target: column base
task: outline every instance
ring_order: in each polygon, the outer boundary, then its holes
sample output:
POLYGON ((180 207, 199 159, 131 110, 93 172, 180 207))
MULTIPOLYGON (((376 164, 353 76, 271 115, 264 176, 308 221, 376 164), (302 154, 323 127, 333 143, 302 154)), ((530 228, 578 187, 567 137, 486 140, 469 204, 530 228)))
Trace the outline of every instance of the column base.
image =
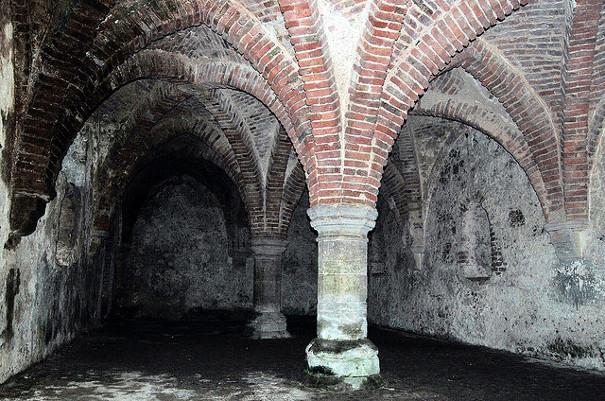
POLYGON ((307 372, 314 383, 329 386, 344 384, 354 390, 369 386, 375 386, 381 383, 378 353, 376 346, 368 339, 353 341, 339 341, 314 339, 306 348, 307 372))
POLYGON ((257 339, 272 339, 289 338, 291 336, 287 330, 287 324, 285 316, 280 312, 265 312, 257 315, 257 316, 249 325, 252 330, 252 338, 257 339))

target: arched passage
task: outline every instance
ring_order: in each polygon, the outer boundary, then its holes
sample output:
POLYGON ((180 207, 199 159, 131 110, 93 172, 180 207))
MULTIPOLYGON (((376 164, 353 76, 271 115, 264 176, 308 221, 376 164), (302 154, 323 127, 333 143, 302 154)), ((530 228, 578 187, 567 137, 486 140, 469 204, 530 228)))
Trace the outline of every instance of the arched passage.
POLYGON ((114 314, 121 316, 162 318, 172 320, 191 318, 197 313, 216 310, 243 310, 252 308, 252 271, 246 268, 250 226, 244 205, 235 186, 220 168, 202 159, 192 159, 181 150, 193 147, 194 143, 177 138, 164 145, 160 155, 145 165, 139 167, 126 188, 120 209, 122 230, 118 261, 116 267, 114 291, 114 314))
MULTIPOLYGON (((195 68, 187 68, 186 62, 174 65, 171 61, 175 58, 160 50, 142 51, 133 59, 128 61, 129 53, 125 52, 111 63, 111 68, 106 68, 104 73, 91 83, 91 87, 83 91, 88 97, 86 102, 74 102, 75 111, 65 117, 66 121, 63 126, 58 128, 62 131, 61 140, 46 138, 47 143, 55 143, 52 148, 57 150, 54 155, 36 156, 36 152, 46 152, 49 147, 30 146, 26 156, 19 156, 19 165, 29 164, 25 161, 29 156, 41 160, 50 157, 47 171, 34 178, 32 168, 28 169, 29 173, 13 172, 17 178, 13 183, 13 194, 19 201, 14 203, 11 213, 13 231, 18 235, 29 234, 35 227, 35 222, 43 214, 44 203, 53 198, 52 184, 60 166, 64 153, 83 122, 99 104, 118 88, 127 83, 137 79, 146 78, 151 74, 156 77, 181 81, 193 75, 201 77, 207 82, 214 80, 220 85, 230 85, 252 93, 264 102, 281 121, 300 154, 302 149, 299 144, 303 136, 292 133, 295 126, 289 112, 290 108, 283 109, 283 102, 272 88, 267 88, 266 81, 258 82, 251 81, 239 65, 232 65, 219 63, 214 66, 208 65, 206 70, 195 68), (125 65, 121 66, 121 61, 126 61, 125 65), (138 56, 143 55, 142 61, 138 56)), ((45 109, 45 113, 59 112, 55 107, 45 109)), ((267 71, 262 67, 260 71, 277 74, 279 69, 267 71)), ((25 134, 19 137, 29 138, 35 142, 35 136, 25 134)), ((93 71, 105 63, 100 62, 95 64, 93 71)), ((44 162, 36 162, 35 165, 44 168, 44 162)), ((248 67, 248 73, 255 74, 255 69, 248 67)), ((54 121, 58 119, 49 117, 43 121, 54 121)), ((294 97, 288 96, 288 102, 295 101, 294 97)), ((16 145, 17 153, 20 145, 16 145)), ((29 124, 25 121, 23 127, 29 124)), ((77 88, 77 84, 70 87, 77 88)), ((267 62, 276 60, 264 60, 267 62)), ((38 106, 32 105, 34 109, 38 106)))

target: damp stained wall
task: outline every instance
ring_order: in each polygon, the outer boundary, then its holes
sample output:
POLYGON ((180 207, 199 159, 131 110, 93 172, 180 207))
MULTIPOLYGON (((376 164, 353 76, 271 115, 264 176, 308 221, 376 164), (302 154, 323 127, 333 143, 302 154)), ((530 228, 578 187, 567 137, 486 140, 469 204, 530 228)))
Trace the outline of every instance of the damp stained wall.
POLYGON ((293 214, 288 233, 288 244, 282 258, 282 311, 288 315, 312 315, 316 314, 317 298, 317 262, 318 258, 317 251, 316 232, 311 228, 307 212, 309 205, 308 194, 305 190, 293 214))
MULTIPOLYGON (((558 260, 545 227, 545 220, 536 195, 523 171, 511 156, 497 143, 476 130, 454 124, 449 133, 443 131, 432 140, 418 141, 418 152, 434 154, 434 161, 423 182, 428 198, 424 202, 425 249, 422 266, 417 266, 408 250, 409 230, 407 221, 398 221, 386 202, 380 201, 377 226, 372 235, 369 258, 369 320, 375 324, 569 363, 590 368, 605 369, 605 320, 602 312, 605 308, 605 272, 603 268, 603 240, 591 240, 583 261, 565 265, 558 260), (472 203, 480 210, 472 219, 481 219, 481 224, 469 223, 469 207, 472 203), (477 252, 478 244, 489 246, 487 252, 477 252)), ((600 163, 599 181, 595 185, 595 193, 603 186, 603 163, 600 163)), ((594 199, 593 211, 602 210, 603 196, 594 199)), ((599 237, 591 227, 588 235, 599 237)), ((601 218, 592 217, 597 225, 601 218)))
POLYGON ((121 298, 119 307, 130 317, 147 317, 171 319, 181 319, 198 310, 235 310, 252 308, 253 267, 250 263, 236 264, 230 256, 228 246, 229 240, 222 206, 209 188, 187 175, 170 178, 147 198, 139 212, 133 228, 130 248, 125 258, 120 287, 121 298))
MULTIPOLYGON (((2 246, 0 250, 0 300, 0 349, 0 384, 11 374, 21 369, 24 365, 28 364, 27 355, 19 355, 14 346, 9 343, 8 339, 14 337, 14 314, 15 294, 17 287, 16 277, 21 275, 8 262, 6 252, 2 246)), ((13 26, 8 17, 0 15, 0 142, 3 149, 7 146, 7 139, 10 135, 9 130, 14 118, 14 80, 13 43, 13 26)), ((0 180, 0 240, 4 243, 8 238, 8 193, 6 180, 0 180)), ((2 166, 6 165, 6 153, 2 152, 2 166)), ((8 5, 5 1, 0 1, 0 6, 4 7, 8 5)))
MULTIPOLYGON (((96 327, 101 319, 101 294, 103 271, 92 263, 93 257, 89 257, 88 248, 91 232, 90 216, 91 194, 86 172, 90 157, 95 157, 89 151, 85 138, 80 138, 71 148, 57 182, 57 196, 48 206, 44 217, 40 221, 34 234, 23 238, 13 249, 2 249, 0 273, 2 305, 0 311, 0 382, 47 356, 59 347, 74 338, 80 331, 96 327)), ((2 210, 2 237, 4 245, 8 236, 7 210, 2 210)), ((5 188, 1 188, 3 202, 7 202, 5 188)))

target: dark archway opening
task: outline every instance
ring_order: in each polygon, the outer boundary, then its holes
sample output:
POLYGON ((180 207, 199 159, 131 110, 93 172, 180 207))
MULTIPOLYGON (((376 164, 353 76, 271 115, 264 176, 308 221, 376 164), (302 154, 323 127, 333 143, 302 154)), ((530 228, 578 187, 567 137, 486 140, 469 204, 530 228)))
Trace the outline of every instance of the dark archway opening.
POLYGON ((207 158, 209 153, 203 142, 190 135, 179 135, 154 147, 137 164, 123 190, 114 213, 112 231, 106 241, 106 254, 112 255, 113 264, 103 268, 107 275, 104 281, 103 297, 104 317, 114 323, 125 319, 177 321, 220 320, 234 320, 243 325, 250 317, 252 306, 253 265, 251 261, 249 245, 250 231, 247 211, 237 186, 225 171, 207 158))

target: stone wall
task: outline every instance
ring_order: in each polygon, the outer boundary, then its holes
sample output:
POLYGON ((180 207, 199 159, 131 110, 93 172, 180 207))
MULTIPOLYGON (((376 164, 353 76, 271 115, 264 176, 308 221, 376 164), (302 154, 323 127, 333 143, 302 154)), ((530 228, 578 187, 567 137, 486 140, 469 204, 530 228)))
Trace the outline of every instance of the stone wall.
POLYGON ((308 195, 306 191, 301 198, 293 214, 288 233, 288 245, 282 259, 283 272, 282 285, 282 311, 288 315, 312 315, 316 314, 317 294, 317 247, 315 231, 311 228, 307 214, 309 206, 308 195))
MULTIPOLYGON (((7 333, 13 332, 14 307, 17 285, 16 275, 20 275, 10 266, 5 256, 6 251, 3 246, 0 250, 0 300, 0 324, 2 336, 0 344, 0 383, 6 380, 9 375, 19 370, 29 362, 27 355, 19 356, 16 348, 7 344, 7 333)), ((7 16, 0 15, 0 139, 3 150, 7 145, 7 138, 10 134, 11 125, 14 119, 14 69, 12 46, 13 48, 13 26, 7 16)), ((8 238, 8 213, 9 199, 6 180, 0 180, 0 240, 4 243, 8 238)), ((2 166, 6 169, 6 151, 2 155, 2 166)), ((0 7, 8 7, 8 1, 0 1, 0 7)), ((5 170, 3 176, 7 176, 5 170)))
POLYGON ((605 307, 605 273, 602 268, 603 252, 602 240, 591 241, 593 249, 586 250, 586 263, 566 264, 559 262, 545 227, 545 220, 539 202, 525 174, 513 158, 496 143, 477 131, 464 126, 452 126, 453 130, 448 137, 433 141, 418 141, 420 155, 424 152, 423 146, 440 149, 424 184, 428 197, 425 201, 425 247, 423 263, 418 269, 409 250, 409 229, 406 221, 398 221, 386 202, 380 202, 377 227, 373 233, 369 256, 370 262, 369 316, 371 323, 541 357, 564 361, 583 366, 605 369, 605 323, 602 312, 605 307))
MULTIPOLYGON (((101 318, 101 285, 104 272, 94 267, 88 252, 91 232, 90 215, 90 184, 87 180, 87 171, 89 160, 94 157, 87 144, 86 137, 81 137, 72 147, 66 159, 57 183, 57 196, 48 206, 44 218, 40 220, 35 233, 22 239, 8 249, 2 248, 0 274, 0 382, 4 381, 11 375, 44 358, 60 346, 69 341, 81 330, 97 326, 101 318)), ((2 197, 2 244, 6 243, 8 234, 6 190, 3 186, 0 190, 2 197)))
MULTIPOLYGON (((2 179, 0 183, 0 300, 0 384, 12 375, 39 361, 70 340, 81 331, 97 326, 103 316, 102 284, 105 274, 96 261, 100 256, 92 245, 91 217, 92 203, 92 182, 99 159, 98 149, 96 145, 98 138, 93 130, 84 130, 68 151, 56 184, 56 196, 47 206, 45 215, 38 223, 35 233, 18 240, 9 239, 9 196, 7 182, 9 178, 9 154, 14 136, 14 76, 12 46, 12 25, 4 20, 5 14, 0 14, 0 141, 2 149, 2 179)), ((0 1, 0 9, 7 10, 7 2, 0 1)))
POLYGON ((222 206, 210 189, 189 176, 181 176, 169 179, 153 192, 141 208, 133 228, 129 251, 125 258, 120 280, 120 307, 131 310, 126 315, 173 319, 180 319, 197 310, 236 309, 252 309, 253 266, 250 262, 241 264, 235 263, 229 252, 229 240, 222 206))
MULTIPOLYGON (((117 313, 123 316, 183 319, 194 317, 196 312, 206 310, 229 310, 252 309, 254 263, 249 251, 245 263, 237 263, 227 246, 229 240, 222 207, 209 188, 187 176, 169 179, 147 199, 138 214, 118 282, 117 296, 119 304, 117 313)), ((316 235, 310 226, 306 212, 308 208, 308 195, 304 194, 296 208, 288 234, 288 245, 283 255, 282 306, 284 313, 291 315, 314 315, 316 306, 317 260, 316 235)))

